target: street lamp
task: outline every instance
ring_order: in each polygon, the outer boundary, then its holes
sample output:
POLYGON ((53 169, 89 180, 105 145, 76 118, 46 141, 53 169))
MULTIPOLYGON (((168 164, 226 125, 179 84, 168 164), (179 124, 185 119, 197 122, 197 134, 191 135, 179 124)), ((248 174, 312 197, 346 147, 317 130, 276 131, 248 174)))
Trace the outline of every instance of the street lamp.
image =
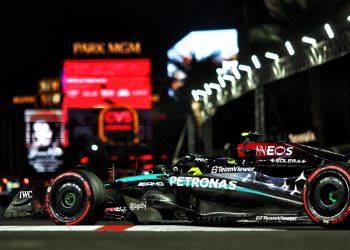
POLYGON ((219 81, 221 87, 224 88, 226 87, 226 84, 224 80, 223 76, 219 75, 218 77, 218 81, 219 81))
POLYGON ((280 57, 276 54, 271 52, 266 52, 265 55, 265 57, 273 60, 278 60, 279 58, 280 57))
POLYGON ((212 94, 212 91, 209 84, 207 83, 205 83, 204 86, 204 88, 207 94, 210 95, 212 94))
POLYGON ((324 26, 325 29, 327 34, 330 39, 333 39, 334 37, 335 36, 333 31, 331 27, 327 22, 324 26))
POLYGON ((235 81, 235 77, 231 75, 223 75, 223 79, 229 81, 234 82, 235 81))
POLYGON ((220 75, 225 74, 225 70, 222 68, 217 68, 216 71, 217 74, 220 75))
POLYGON ((302 39, 303 42, 310 44, 314 46, 317 44, 317 41, 313 38, 305 36, 303 36, 302 39))
POLYGON ((294 49, 292 45, 288 40, 287 42, 286 40, 285 45, 289 54, 290 55, 294 55, 295 53, 294 49))
POLYGON ((254 54, 251 58, 252 61, 256 69, 262 68, 261 67, 261 65, 259 60, 257 56, 255 55, 254 54))
POLYGON ((248 73, 252 73, 250 72, 252 71, 250 66, 246 65, 240 64, 238 67, 239 70, 244 71, 248 73))
POLYGON ((238 64, 237 60, 236 62, 235 60, 232 65, 232 71, 234 76, 238 81, 241 77, 241 75, 237 68, 238 64))
POLYGON ((199 100, 199 95, 198 95, 196 90, 192 90, 191 93, 195 101, 199 101, 200 99, 199 100))

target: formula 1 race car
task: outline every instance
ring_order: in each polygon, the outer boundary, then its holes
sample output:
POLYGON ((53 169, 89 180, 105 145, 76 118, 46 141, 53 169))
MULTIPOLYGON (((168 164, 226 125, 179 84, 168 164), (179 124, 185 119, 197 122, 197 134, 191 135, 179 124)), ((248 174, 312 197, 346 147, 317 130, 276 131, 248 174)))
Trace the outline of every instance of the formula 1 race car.
MULTIPOLYGON (((167 223, 231 223, 235 224, 244 223, 316 224, 327 227, 341 227, 349 225, 350 201, 350 170, 347 156, 304 145, 285 142, 257 142, 258 133, 242 133, 245 138, 244 142, 239 144, 237 149, 239 158, 235 160, 227 157, 210 157, 192 154, 185 155, 175 164, 168 167, 160 165, 151 171, 146 171, 139 175, 117 179, 110 183, 104 184, 94 173, 84 170, 75 169, 63 172, 53 179, 47 189, 44 211, 51 217, 56 224, 93 224, 102 218, 126 219, 134 223, 148 224, 167 223)), ((28 196, 24 202, 20 192, 7 210, 8 217, 14 217, 30 201, 28 196)))

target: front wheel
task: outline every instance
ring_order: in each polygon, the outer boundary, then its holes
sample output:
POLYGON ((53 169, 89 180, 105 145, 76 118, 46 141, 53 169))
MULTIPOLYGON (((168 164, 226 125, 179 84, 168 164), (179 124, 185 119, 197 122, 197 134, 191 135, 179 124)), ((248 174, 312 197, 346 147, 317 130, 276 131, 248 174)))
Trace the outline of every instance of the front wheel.
POLYGON ((305 184, 303 196, 305 209, 310 218, 317 224, 327 227, 341 227, 349 225, 350 203, 350 172, 348 167, 338 164, 328 164, 317 169, 310 175, 305 184))
POLYGON ((76 224, 95 224, 103 215, 106 199, 106 191, 102 182, 95 174, 84 170, 71 170, 62 173, 51 182, 47 190, 46 197, 46 205, 48 214, 53 220, 57 224, 75 225, 76 224))

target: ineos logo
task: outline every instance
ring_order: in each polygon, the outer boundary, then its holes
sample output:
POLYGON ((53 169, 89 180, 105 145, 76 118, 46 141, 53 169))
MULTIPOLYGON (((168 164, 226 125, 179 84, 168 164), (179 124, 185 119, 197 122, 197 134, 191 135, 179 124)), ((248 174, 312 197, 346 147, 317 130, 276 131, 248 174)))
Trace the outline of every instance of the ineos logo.
POLYGON ((256 148, 257 155, 260 156, 289 156, 293 154, 293 147, 275 146, 266 146, 258 145, 256 148))

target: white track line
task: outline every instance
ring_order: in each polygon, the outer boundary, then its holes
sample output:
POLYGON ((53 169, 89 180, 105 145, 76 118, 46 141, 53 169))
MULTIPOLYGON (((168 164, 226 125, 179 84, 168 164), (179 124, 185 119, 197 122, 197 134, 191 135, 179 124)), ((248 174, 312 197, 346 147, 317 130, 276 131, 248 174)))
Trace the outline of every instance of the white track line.
POLYGON ((39 232, 48 231, 94 231, 102 226, 78 226, 80 225, 72 226, 64 226, 54 225, 52 226, 0 226, 0 231, 41 231, 39 232))
MULTIPOLYGON (((114 231, 126 231, 159 232, 212 232, 235 231, 286 231, 282 229, 261 228, 257 228, 223 227, 211 227, 189 226, 165 225, 139 225, 133 226, 125 229, 118 229, 114 231)), ((40 232, 49 231, 53 232, 54 231, 95 231, 105 226, 101 225, 89 226, 78 226, 80 225, 72 226, 58 226, 54 225, 52 226, 0 226, 0 231, 36 231, 40 232)))
POLYGON ((251 228, 229 227, 212 227, 192 226, 188 226, 168 225, 144 225, 140 226, 135 226, 124 230, 127 231, 144 231, 165 232, 181 232, 185 231, 190 232, 213 232, 232 231, 282 231, 282 229, 259 228, 251 228))

